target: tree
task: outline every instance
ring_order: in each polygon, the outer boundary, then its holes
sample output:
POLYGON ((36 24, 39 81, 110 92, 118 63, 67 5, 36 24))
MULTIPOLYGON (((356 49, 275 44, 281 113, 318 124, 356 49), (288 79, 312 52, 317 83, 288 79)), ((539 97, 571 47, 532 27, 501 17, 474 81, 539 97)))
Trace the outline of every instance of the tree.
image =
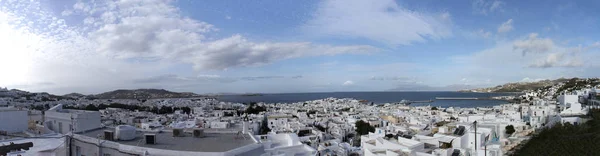
POLYGON ((173 112, 173 108, 168 106, 161 106, 161 107, 158 112, 158 114, 172 114, 173 112))
POLYGON ((509 125, 505 127, 505 133, 510 135, 514 133, 516 131, 513 125, 509 125))
POLYGON ((261 135, 267 134, 267 133, 271 131, 272 130, 268 127, 268 123, 267 118, 264 118, 263 120, 259 131, 261 135))
POLYGON ((266 111, 266 107, 262 106, 258 106, 255 102, 252 102, 247 108, 245 112, 249 114, 260 114, 258 113, 266 111))
POLYGON ((96 107, 100 110, 101 110, 105 109, 109 107, 109 105, 104 104, 100 104, 96 107))
POLYGON ((375 132, 375 128, 368 123, 365 122, 361 120, 360 120, 355 123, 356 131, 359 135, 365 135, 369 133, 370 132, 375 132))
POLYGON ((326 132, 327 130, 327 128, 317 124, 318 125, 314 125, 316 129, 317 128, 319 131, 326 132))
POLYGON ((436 107, 432 107, 431 110, 438 110, 438 108, 436 107))
POLYGON ((89 104, 83 109, 91 111, 98 111, 99 110, 96 106, 92 104, 89 104))
POLYGON ((393 138, 395 136, 392 134, 386 134, 385 137, 388 138, 393 138))

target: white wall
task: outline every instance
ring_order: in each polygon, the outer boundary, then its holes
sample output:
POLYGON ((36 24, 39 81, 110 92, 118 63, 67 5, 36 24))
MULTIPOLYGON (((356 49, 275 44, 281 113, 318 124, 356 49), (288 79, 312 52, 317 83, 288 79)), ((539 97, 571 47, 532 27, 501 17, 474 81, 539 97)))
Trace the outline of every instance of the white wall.
POLYGON ((75 132, 79 132, 96 129, 101 127, 101 121, 100 112, 96 111, 79 111, 65 112, 47 111, 45 114, 46 121, 50 121, 52 125, 50 128, 55 132, 65 134, 70 132, 72 126, 74 126, 75 132), (73 118, 73 121, 70 120, 73 118))
POLYGON ((565 105, 567 103, 578 103, 578 95, 560 95, 558 98, 559 102, 561 105, 565 105))
POLYGON ((229 123, 227 122, 210 122, 210 128, 218 128, 222 129, 227 128, 229 127, 229 123))
POLYGON ((8 133, 20 132, 24 131, 28 129, 28 120, 27 111, 23 110, 11 110, 1 111, 0 109, 0 122, 1 122, 0 126, 0 130, 10 132, 8 133))

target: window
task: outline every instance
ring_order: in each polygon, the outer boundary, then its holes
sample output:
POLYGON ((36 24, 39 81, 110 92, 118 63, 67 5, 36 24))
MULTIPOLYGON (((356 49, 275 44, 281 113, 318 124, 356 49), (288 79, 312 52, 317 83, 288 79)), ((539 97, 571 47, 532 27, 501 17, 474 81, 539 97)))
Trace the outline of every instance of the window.
POLYGON ((81 156, 81 147, 77 146, 76 145, 75 151, 75 155, 77 156, 81 156))
POLYGON ((60 122, 58 123, 58 127, 59 129, 58 128, 59 133, 63 133, 63 131, 62 122, 60 122))

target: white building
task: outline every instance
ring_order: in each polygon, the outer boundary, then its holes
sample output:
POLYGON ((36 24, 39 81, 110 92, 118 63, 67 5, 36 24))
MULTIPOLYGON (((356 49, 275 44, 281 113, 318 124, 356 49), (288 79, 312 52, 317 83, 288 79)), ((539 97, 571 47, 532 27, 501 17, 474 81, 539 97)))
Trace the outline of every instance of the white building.
POLYGON ((132 135, 130 140, 112 139, 103 139, 107 133, 114 132, 115 129, 109 128, 95 130, 72 135, 73 136, 69 143, 69 150, 74 155, 122 156, 139 155, 146 156, 150 155, 169 156, 185 156, 190 155, 213 156, 265 156, 284 155, 307 156, 312 156, 316 155, 316 150, 299 142, 296 134, 272 134, 260 136, 251 135, 247 133, 243 134, 229 133, 202 133, 202 136, 197 136, 192 132, 185 131, 175 138, 171 132, 155 133, 142 132, 138 130, 128 134, 132 135))
POLYGON ((20 110, 12 108, 0 108, 0 131, 5 131, 9 133, 21 132, 27 130, 28 128, 28 118, 27 111, 25 110, 20 110))
POLYGON ((364 156, 393 156, 410 155, 427 154, 423 153, 425 149, 425 143, 417 141, 400 137, 396 138, 391 138, 385 139, 385 133, 380 129, 376 129, 374 133, 370 133, 366 135, 361 136, 361 147, 364 153, 364 156))
POLYGON ((96 129, 101 128, 101 116, 99 111, 92 111, 76 110, 62 109, 62 103, 51 108, 45 112, 45 117, 44 126, 51 130, 62 134, 66 134, 74 130, 74 132, 80 132, 92 130, 96 129))

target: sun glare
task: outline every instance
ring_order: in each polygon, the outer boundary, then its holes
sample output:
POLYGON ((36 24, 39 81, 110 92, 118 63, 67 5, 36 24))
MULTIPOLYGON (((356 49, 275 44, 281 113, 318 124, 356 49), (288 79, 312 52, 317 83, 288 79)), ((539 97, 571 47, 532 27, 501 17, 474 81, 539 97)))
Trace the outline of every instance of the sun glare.
POLYGON ((38 39, 37 35, 31 33, 22 28, 18 28, 10 24, 8 20, 2 19, 0 22, 0 70, 3 74, 0 74, 0 86, 6 86, 22 84, 28 80, 28 75, 30 71, 33 60, 33 54, 38 47, 35 43, 38 39))

